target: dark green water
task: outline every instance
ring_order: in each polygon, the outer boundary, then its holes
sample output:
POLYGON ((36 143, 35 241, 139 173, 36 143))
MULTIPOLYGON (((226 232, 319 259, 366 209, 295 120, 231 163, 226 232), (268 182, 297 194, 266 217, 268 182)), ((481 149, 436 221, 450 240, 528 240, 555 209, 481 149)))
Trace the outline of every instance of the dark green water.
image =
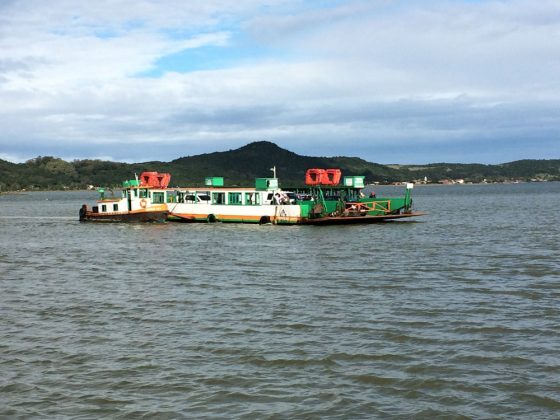
MULTIPOLYGON (((400 418, 404 417, 559 418, 560 402, 560 183, 483 186, 424 187, 413 190, 416 208, 430 213, 419 222, 341 227, 289 227, 215 224, 117 225, 80 224, 77 219, 79 205, 96 197, 90 193, 38 193, 0 196, 0 417, 159 418, 400 418)), ((378 194, 403 190, 379 187, 378 194)))

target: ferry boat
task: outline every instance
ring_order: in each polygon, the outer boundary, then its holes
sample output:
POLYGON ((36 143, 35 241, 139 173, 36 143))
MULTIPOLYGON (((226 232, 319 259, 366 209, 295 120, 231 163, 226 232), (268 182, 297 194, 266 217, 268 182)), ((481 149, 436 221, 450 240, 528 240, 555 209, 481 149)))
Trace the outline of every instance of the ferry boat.
POLYGON ((181 188, 168 191, 167 204, 169 212, 169 220, 192 222, 222 222, 287 224, 311 224, 315 225, 336 224, 370 223, 419 216, 425 214, 412 211, 411 191, 414 184, 407 184, 404 196, 399 198, 365 197, 362 191, 364 187, 364 176, 343 177, 343 184, 339 185, 342 177, 340 169, 309 169, 306 174, 306 187, 285 190, 280 187, 277 178, 257 178, 254 188, 225 188, 222 177, 212 177, 206 178, 204 187, 181 188))
POLYGON ((257 178, 255 188, 228 188, 223 186, 223 178, 219 177, 206 178, 205 187, 197 187, 181 188, 170 192, 168 207, 170 220, 190 222, 219 222, 293 224, 301 223, 301 209, 294 194, 282 190, 279 186, 277 178, 257 178))
POLYGON ((123 181, 122 190, 120 197, 106 197, 104 188, 97 189, 101 196, 91 209, 84 203, 79 210, 79 221, 85 222, 166 222, 169 213, 166 201, 167 194, 166 190, 170 181, 170 174, 154 172, 143 172, 140 177, 133 180, 123 181))

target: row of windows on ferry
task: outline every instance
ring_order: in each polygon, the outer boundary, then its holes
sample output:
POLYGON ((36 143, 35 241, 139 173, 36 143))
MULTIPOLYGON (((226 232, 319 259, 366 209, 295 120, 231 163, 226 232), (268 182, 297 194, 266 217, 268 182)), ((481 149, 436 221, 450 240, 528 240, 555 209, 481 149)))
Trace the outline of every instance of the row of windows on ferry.
POLYGON ((212 204, 247 205, 255 205, 275 203, 280 203, 285 204, 296 199, 288 196, 292 193, 283 194, 268 192, 215 192, 205 191, 185 192, 179 191, 159 192, 151 191, 147 189, 132 189, 130 190, 123 190, 123 198, 128 198, 130 196, 136 198, 150 198, 153 204, 162 204, 166 202, 173 203, 188 203, 193 204, 197 203, 212 204))
MULTIPOLYGON (((117 203, 113 203, 115 204, 112 204, 112 211, 114 212, 118 212, 119 210, 119 206, 117 203)), ((101 212, 106 212, 108 211, 108 207, 106 204, 102 204, 101 207, 101 212)), ((98 211, 96 209, 95 211, 96 207, 94 207, 94 212, 98 211)))
POLYGON ((278 201, 272 192, 265 193, 257 192, 206 192, 208 191, 186 192, 177 191, 169 194, 168 202, 173 202, 193 204, 199 203, 210 204, 246 205, 254 205, 267 204, 278 201))

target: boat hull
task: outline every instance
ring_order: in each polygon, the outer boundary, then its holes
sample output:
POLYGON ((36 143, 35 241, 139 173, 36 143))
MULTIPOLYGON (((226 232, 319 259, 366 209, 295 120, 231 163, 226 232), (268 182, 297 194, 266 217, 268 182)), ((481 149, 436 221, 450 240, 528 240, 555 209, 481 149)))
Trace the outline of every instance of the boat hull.
POLYGON ((197 203, 197 204, 176 203, 172 204, 168 204, 170 221, 195 222, 206 222, 210 223, 217 222, 229 223, 276 224, 298 224, 302 221, 301 213, 301 209, 299 205, 230 205, 208 204, 197 203))
POLYGON ((80 222, 94 222, 117 223, 162 223, 166 221, 168 216, 168 211, 143 211, 133 212, 111 213, 106 213, 104 214, 87 211, 84 215, 80 214, 80 222))
POLYGON ((330 216, 306 219, 301 224, 314 225, 332 225, 355 224, 379 223, 399 219, 421 216, 425 215, 427 213, 419 212, 414 212, 410 213, 395 214, 379 215, 348 216, 330 216))

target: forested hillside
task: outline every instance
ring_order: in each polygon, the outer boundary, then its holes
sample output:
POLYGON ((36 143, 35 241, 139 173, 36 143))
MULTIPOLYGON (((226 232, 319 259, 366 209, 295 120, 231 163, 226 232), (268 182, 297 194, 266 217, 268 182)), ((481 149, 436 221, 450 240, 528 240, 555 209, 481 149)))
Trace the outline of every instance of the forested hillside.
POLYGON ((440 163, 424 165, 383 165, 369 162, 357 157, 318 157, 302 156, 282 148, 271 142, 262 141, 251 143, 238 149, 184 157, 168 162, 148 162, 131 164, 97 160, 77 160, 70 162, 54 157, 37 157, 19 165, 0 159, 0 192, 21 190, 46 189, 83 189, 89 185, 113 187, 143 171, 171 172, 172 176, 171 185, 202 185, 206 176, 223 176, 227 185, 251 186, 257 177, 272 177, 271 167, 276 166, 277 175, 283 185, 297 186, 303 183, 305 171, 309 168, 341 168, 344 175, 365 175, 367 183, 377 182, 388 183, 426 179, 430 182, 459 179, 469 182, 519 180, 560 180, 560 160, 523 160, 496 165, 440 163))

